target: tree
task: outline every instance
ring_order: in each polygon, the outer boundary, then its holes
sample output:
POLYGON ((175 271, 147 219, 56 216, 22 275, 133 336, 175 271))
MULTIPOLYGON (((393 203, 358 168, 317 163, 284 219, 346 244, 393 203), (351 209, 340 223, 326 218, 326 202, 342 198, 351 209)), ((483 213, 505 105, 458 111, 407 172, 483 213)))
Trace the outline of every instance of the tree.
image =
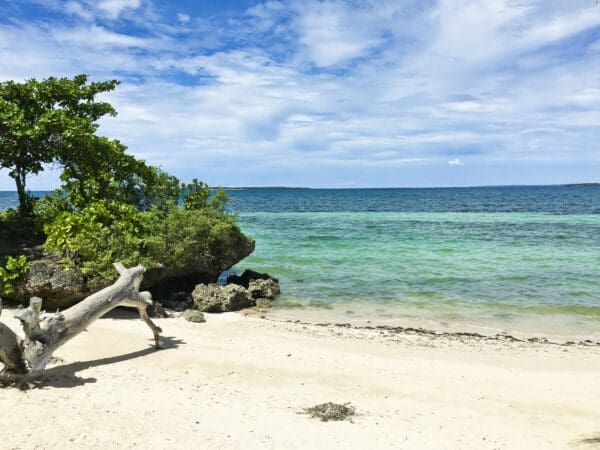
POLYGON ((73 79, 52 77, 42 81, 31 79, 22 83, 10 81, 0 83, 0 167, 8 169, 11 177, 15 180, 19 201, 19 211, 22 216, 31 215, 32 207, 26 188, 28 175, 38 173, 44 169, 44 165, 56 161, 63 163, 70 159, 69 154, 75 148, 83 148, 89 145, 98 126, 97 121, 105 115, 116 115, 114 108, 108 103, 95 101, 95 95, 112 90, 120 83, 115 80, 87 84, 87 75, 77 75, 73 79))

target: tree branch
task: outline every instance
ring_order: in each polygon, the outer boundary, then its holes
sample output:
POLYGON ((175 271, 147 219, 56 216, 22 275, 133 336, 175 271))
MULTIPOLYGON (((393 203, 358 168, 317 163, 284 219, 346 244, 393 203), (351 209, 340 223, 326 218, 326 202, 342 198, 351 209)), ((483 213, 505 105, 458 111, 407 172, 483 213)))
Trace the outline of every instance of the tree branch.
POLYGON ((22 341, 7 327, 0 322, 0 360, 6 365, 2 373, 6 373, 5 384, 26 379, 34 379, 43 375, 47 362, 56 349, 84 330, 94 321, 118 306, 137 307, 141 319, 148 325, 153 332, 155 347, 160 349, 160 334, 162 330, 154 324, 148 316, 146 309, 152 302, 150 292, 138 292, 145 270, 141 265, 131 268, 126 268, 120 263, 114 263, 115 269, 121 274, 115 283, 93 294, 65 311, 47 315, 41 310, 42 300, 36 297, 32 298, 29 307, 16 312, 15 317, 21 322, 26 338, 22 341))

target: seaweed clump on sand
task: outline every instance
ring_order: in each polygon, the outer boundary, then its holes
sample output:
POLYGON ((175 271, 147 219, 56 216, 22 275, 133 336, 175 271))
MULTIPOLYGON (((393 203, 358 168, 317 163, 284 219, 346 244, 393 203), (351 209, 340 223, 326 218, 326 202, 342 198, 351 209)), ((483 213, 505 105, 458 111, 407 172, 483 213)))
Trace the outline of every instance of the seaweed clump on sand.
POLYGON ((303 413, 308 414, 313 418, 317 418, 324 422, 331 421, 340 421, 345 420, 355 415, 355 408, 348 403, 342 404, 338 404, 330 402, 320 404, 303 410, 303 413))

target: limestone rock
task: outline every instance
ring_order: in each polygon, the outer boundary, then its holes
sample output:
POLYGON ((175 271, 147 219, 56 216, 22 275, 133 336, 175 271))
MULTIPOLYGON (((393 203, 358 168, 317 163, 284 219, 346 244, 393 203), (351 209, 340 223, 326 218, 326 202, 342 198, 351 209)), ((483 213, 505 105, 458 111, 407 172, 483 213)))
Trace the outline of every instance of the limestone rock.
POLYGON ((30 297, 40 297, 43 301, 44 310, 51 311, 68 307, 76 303, 88 295, 84 278, 80 271, 75 269, 66 267, 56 258, 51 256, 47 256, 31 262, 31 266, 28 272, 20 282, 15 287, 15 300, 22 303, 26 303, 30 297))
MULTIPOLYGON (((245 236, 240 232, 237 238, 215 250, 213 255, 204 259, 199 258, 195 265, 177 270, 161 267, 150 268, 145 274, 140 290, 150 290, 154 300, 161 302, 164 307, 178 311, 183 311, 193 305, 190 293, 198 283, 215 283, 221 273, 252 253, 255 247, 255 241, 245 236)), ((71 306, 104 286, 88 286, 85 277, 79 270, 65 266, 56 255, 45 255, 40 251, 27 256, 31 263, 30 271, 15 285, 15 292, 10 295, 0 292, 3 297, 17 303, 28 304, 30 296, 42 297, 44 310, 51 311, 71 306)), ((107 281, 107 286, 113 281, 107 281)))
POLYGON ((276 279, 270 278, 272 279, 256 279, 249 282, 248 291, 252 298, 256 299, 263 298, 268 299, 272 299, 280 293, 280 288, 279 284, 276 279))
POLYGON ((268 309, 271 308, 272 304, 271 305, 271 300, 266 298, 258 298, 260 299, 256 299, 256 309, 260 311, 263 311, 268 309))
POLYGON ((192 293, 192 297, 196 308, 201 311, 206 312, 221 312, 236 311, 255 305, 254 301, 245 288, 241 286, 233 284, 225 286, 219 286, 215 284, 198 284, 192 293))
POLYGON ((147 313, 148 313, 150 317, 157 318, 166 318, 170 317, 170 315, 163 307, 161 303, 154 301, 152 305, 150 305, 147 309, 147 313))
POLYGON ((206 322, 206 320, 204 315, 201 311, 190 309, 189 309, 184 312, 184 317, 187 321, 195 323, 202 323, 206 322))

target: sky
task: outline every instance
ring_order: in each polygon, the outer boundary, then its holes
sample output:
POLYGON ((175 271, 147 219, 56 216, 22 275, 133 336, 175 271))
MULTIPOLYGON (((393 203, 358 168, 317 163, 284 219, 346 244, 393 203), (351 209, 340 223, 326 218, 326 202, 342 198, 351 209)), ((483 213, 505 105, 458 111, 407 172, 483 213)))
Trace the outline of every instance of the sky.
MULTIPOLYGON (((198 178, 214 186, 391 187, 541 184, 600 181, 600 4, 594 0, 289 0, 260 2, 247 0, 0 0, 0 81, 88 74, 93 82, 118 78, 121 86, 101 98, 116 106, 118 117, 102 119, 99 134, 121 140, 128 148, 128 152, 185 180, 198 178)), ((27 182, 31 190, 58 188, 58 169, 50 168, 27 182)), ((0 190, 15 188, 6 171, 0 171, 0 190)))

